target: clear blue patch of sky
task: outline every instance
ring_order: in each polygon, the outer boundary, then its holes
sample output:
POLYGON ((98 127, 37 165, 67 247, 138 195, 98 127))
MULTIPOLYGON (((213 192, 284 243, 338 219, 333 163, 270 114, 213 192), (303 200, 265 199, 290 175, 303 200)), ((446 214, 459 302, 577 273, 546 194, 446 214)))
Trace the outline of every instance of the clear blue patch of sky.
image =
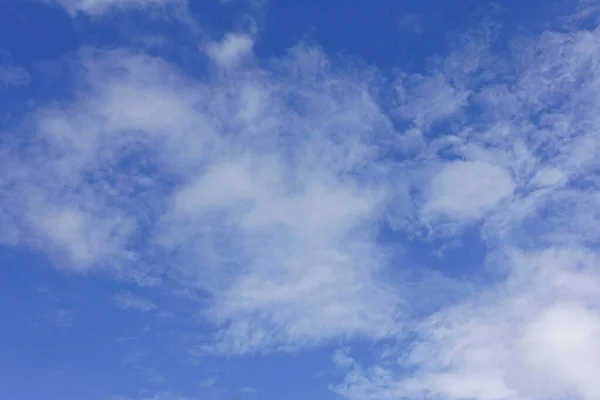
POLYGON ((44 256, 2 247, 0 253, 2 276, 0 283, 0 317, 5 323, 0 331, 1 354, 0 359, 0 375, 3 383, 0 387, 0 397, 24 399, 50 398, 48 392, 58 399, 88 398, 95 392, 104 399, 111 394, 137 393, 139 388, 151 386, 144 374, 144 370, 151 368, 163 373, 170 383, 182 390, 187 388, 191 393, 195 388, 196 377, 207 373, 202 367, 194 367, 189 361, 184 335, 203 330, 201 320, 196 324, 193 316, 198 310, 188 302, 167 296, 157 296, 155 291, 115 282, 102 275, 82 275, 57 271, 44 256), (160 309, 154 312, 170 311, 170 315, 159 317, 154 314, 116 308, 114 294, 129 289, 135 294, 145 296, 159 305, 160 309), (136 362, 126 360, 139 353, 143 355, 136 362))

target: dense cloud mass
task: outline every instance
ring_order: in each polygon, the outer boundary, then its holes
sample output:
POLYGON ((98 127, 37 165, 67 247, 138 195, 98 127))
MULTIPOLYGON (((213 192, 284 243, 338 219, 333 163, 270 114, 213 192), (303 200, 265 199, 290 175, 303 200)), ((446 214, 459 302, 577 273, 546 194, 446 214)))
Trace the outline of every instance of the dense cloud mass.
MULTIPOLYGON (((82 49, 75 55, 76 90, 67 97, 37 107, 14 132, 4 134, 0 153, 0 199, 0 240, 7 246, 24 246, 46 254, 61 272, 128 282, 149 291, 193 293, 197 313, 211 328, 199 336, 194 351, 211 357, 298 352, 333 344, 346 346, 331 358, 340 379, 330 382, 330 392, 353 400, 436 399, 461 400, 597 400, 600 396, 600 270, 598 266, 600 110, 600 28, 584 28, 574 22, 571 28, 511 39, 510 51, 496 52, 494 39, 471 34, 426 72, 385 74, 375 66, 327 54, 315 44, 297 44, 280 57, 265 60, 254 54, 256 34, 232 32, 198 46, 206 56, 206 74, 194 75, 168 60, 133 49, 82 49), (488 282, 467 281, 468 290, 426 313, 418 312, 417 298, 435 296, 424 282, 417 296, 401 272, 410 268, 403 246, 411 241, 450 243, 473 231, 485 243, 485 260, 477 267, 488 282), (362 359, 352 350, 356 341, 374 342, 375 355, 362 359), (407 240, 396 246, 384 242, 382 233, 407 240)), ((117 9, 165 6, 167 1, 59 1, 70 12, 99 16, 117 9)), ((123 290, 112 298, 116 308, 154 316, 162 305, 123 290)), ((593 13, 592 2, 580 6, 580 12, 593 13)))

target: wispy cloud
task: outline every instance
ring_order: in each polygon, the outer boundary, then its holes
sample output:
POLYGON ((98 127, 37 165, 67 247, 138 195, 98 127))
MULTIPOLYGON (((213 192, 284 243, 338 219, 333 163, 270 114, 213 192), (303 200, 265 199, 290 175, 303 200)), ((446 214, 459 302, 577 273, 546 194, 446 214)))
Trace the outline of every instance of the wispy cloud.
POLYGON ((0 88, 3 86, 20 86, 29 83, 31 76, 26 70, 22 68, 4 65, 0 65, 0 88))
POLYGON ((26 217, 18 223, 32 233, 39 246, 63 260, 63 265, 82 272, 108 268, 111 273, 138 280, 168 276, 185 285, 209 292, 213 303, 204 313, 207 319, 221 327, 213 345, 205 345, 206 352, 244 352, 309 345, 341 336, 385 337, 397 331, 400 299, 391 286, 378 279, 386 260, 377 252, 376 232, 388 193, 384 167, 370 162, 378 156, 378 135, 391 133, 390 122, 369 93, 369 74, 343 75, 329 70, 330 61, 317 49, 299 47, 277 64, 273 72, 252 67, 204 82, 195 82, 161 60, 122 51, 82 53, 87 88, 71 106, 38 110, 38 138, 31 145, 36 157, 21 161, 25 175, 12 195, 22 199, 12 211, 26 217), (47 172, 42 182, 34 171, 41 167, 47 172), (170 256, 160 263, 161 254, 170 256))
POLYGON ((110 11, 117 11, 127 9, 145 9, 162 7, 168 4, 185 4, 185 0, 46 0, 55 2, 59 4, 67 10, 70 14, 74 15, 81 13, 93 16, 98 16, 110 11))
POLYGON ((421 210, 423 219, 428 219, 430 214, 440 214, 449 218, 461 220, 466 219, 481 218, 489 211, 497 208, 500 202, 510 196, 514 190, 515 185, 509 172, 501 167, 490 163, 474 161, 467 162, 463 161, 447 163, 432 179, 427 190, 425 203, 421 210))
POLYGON ((156 310, 157 308, 156 304, 149 300, 132 294, 128 292, 122 292, 115 294, 113 299, 116 306, 122 309, 126 310, 130 310, 144 312, 148 312, 156 310))
MULTIPOLYGON (((598 399, 600 388, 592 372, 600 369, 600 276, 597 270, 600 205, 598 191, 600 49, 600 31, 579 29, 571 32, 546 32, 537 37, 514 39, 510 54, 495 55, 489 37, 473 37, 424 74, 402 75, 391 81, 369 66, 328 57, 321 49, 302 44, 265 66, 253 53, 253 38, 235 32, 202 47, 216 66, 203 78, 193 78, 162 59, 125 50, 80 52, 79 87, 70 101, 39 108, 34 115, 35 132, 0 155, 1 169, 19 172, 0 179, 0 199, 8 244, 17 241, 46 251, 61 268, 80 273, 101 273, 147 285, 172 285, 198 294, 198 311, 213 329, 209 339, 197 336, 202 354, 238 354, 289 351, 351 339, 386 340, 392 343, 371 365, 353 354, 352 346, 333 354, 332 363, 346 372, 344 381, 331 387, 338 394, 356 400, 423 398, 498 400, 536 400, 573 396, 582 400, 598 399), (459 240, 464 231, 477 231, 488 250, 483 268, 493 269, 495 280, 426 315, 414 313, 403 291, 402 272, 409 268, 400 245, 383 247, 384 235, 423 242, 459 240), (381 102, 383 88, 392 98, 381 102)), ((114 298, 118 307, 143 311, 156 310, 155 303, 122 292, 114 298)), ((103 11, 109 3, 89 2, 70 6, 91 13, 103 11)), ((439 296, 431 287, 422 297, 439 296)))
POLYGON ((57 309, 47 314, 47 318, 49 322, 53 325, 58 328, 68 328, 72 326, 75 321, 75 314, 73 311, 65 309, 57 309))
MULTIPOLYGON (((454 223, 453 233, 463 224, 474 219, 482 222, 482 234, 489 247, 488 264, 507 277, 490 287, 477 290, 475 294, 418 322, 417 335, 410 346, 397 348, 395 361, 386 360, 366 367, 347 355, 335 355, 336 365, 348 371, 344 382, 332 388, 340 395, 354 399, 432 398, 497 400, 562 398, 595 399, 600 395, 600 387, 591 376, 600 366, 599 274, 597 269, 596 228, 587 222, 598 215, 598 186, 594 176, 598 167, 596 159, 600 138, 596 133, 598 101, 593 89, 600 81, 597 69, 599 30, 568 33, 545 33, 539 37, 516 46, 517 75, 510 85, 500 86, 496 83, 477 88, 471 100, 481 110, 452 136, 432 139, 428 145, 444 150, 442 165, 425 186, 420 216, 431 226, 451 223, 443 220, 431 222, 431 213, 441 214, 454 223)), ((422 114, 414 113, 418 122, 422 114)))

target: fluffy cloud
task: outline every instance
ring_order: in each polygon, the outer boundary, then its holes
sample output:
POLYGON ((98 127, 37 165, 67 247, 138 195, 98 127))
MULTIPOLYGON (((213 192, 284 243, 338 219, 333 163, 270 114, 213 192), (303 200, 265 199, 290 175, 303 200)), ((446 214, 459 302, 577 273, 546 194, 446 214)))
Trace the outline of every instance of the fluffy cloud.
POLYGON ((417 397, 427 393, 444 398, 457 399, 467 398, 497 400, 559 398, 570 395, 582 399, 595 399, 599 388, 592 376, 600 361, 598 342, 600 315, 598 309, 600 276, 595 270, 597 256, 586 251, 575 249, 548 250, 533 254, 515 253, 510 259, 515 272, 512 278, 501 286, 454 307, 436 313, 421 324, 418 330, 422 336, 408 349, 408 353, 397 360, 404 366, 416 368, 416 374, 402 377, 395 375, 396 366, 372 366, 367 371, 352 363, 344 385, 335 388, 340 394, 353 393, 350 397, 358 399, 374 398, 379 399, 417 397))
POLYGON ((422 210, 425 213, 439 213, 454 219, 470 219, 482 217, 487 211, 495 209, 500 202, 512 194, 515 185, 509 173, 501 167, 492 164, 481 162, 454 162, 444 166, 442 170, 433 179, 428 190, 426 202, 422 210))
POLYGON ((231 67, 237 63, 245 56, 252 52, 253 44, 253 39, 249 35, 243 34, 237 34, 229 33, 219 42, 209 43, 206 47, 206 51, 210 58, 218 65, 222 67, 231 67))

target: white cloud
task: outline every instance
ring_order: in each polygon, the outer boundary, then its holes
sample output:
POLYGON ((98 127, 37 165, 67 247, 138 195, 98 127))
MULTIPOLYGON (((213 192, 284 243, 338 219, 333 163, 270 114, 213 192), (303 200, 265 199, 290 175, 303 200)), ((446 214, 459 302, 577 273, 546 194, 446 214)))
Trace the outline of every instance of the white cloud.
POLYGON ((422 210, 426 219, 429 214, 441 214, 456 220, 481 218, 487 212, 496 208, 500 202, 510 196, 516 186, 507 170, 499 166, 484 162, 471 162, 457 161, 443 166, 441 170, 432 180, 427 192, 427 198, 422 210))
POLYGON ((401 104, 398 110, 401 116, 412 121, 418 129, 428 129, 435 123, 445 119, 456 115, 467 103, 470 94, 466 89, 454 87, 446 78, 443 74, 437 74, 429 77, 418 75, 412 75, 398 83, 396 87, 401 104))
POLYGON ((518 376, 519 384, 523 385, 526 391, 537 397, 549 395, 554 396, 561 392, 565 394, 575 393, 582 398, 587 399, 597 398, 600 394, 600 385, 596 378, 596 372, 600 370, 600 314, 597 310, 593 311, 581 304, 560 303, 549 307, 543 311, 531 321, 526 324, 524 333, 520 343, 521 359, 534 378, 526 382, 523 376, 518 376))
POLYGON ((219 42, 209 43, 206 47, 206 51, 209 57, 217 64, 222 67, 231 67, 238 63, 242 58, 251 54, 254 42, 252 37, 250 35, 237 33, 229 33, 219 42))
POLYGON ((339 349, 334 352, 331 358, 333 363, 337 367, 344 368, 348 368, 353 366, 356 364, 354 359, 349 355, 350 349, 346 348, 344 349, 339 349))
POLYGON ((126 310, 130 310, 144 312, 148 312, 156 310, 157 308, 156 304, 149 300, 132 294, 128 292, 122 292, 115 294, 113 299, 116 306, 119 308, 126 310))
POLYGON ((506 285, 434 315, 423 323, 419 330, 424 336, 410 348, 404 363, 417 369, 416 374, 402 377, 394 374, 394 367, 364 371, 356 366, 347 377, 345 384, 336 388, 341 394, 349 384, 357 399, 369 398, 378 399, 404 397, 419 397, 426 393, 444 398, 457 399, 467 398, 497 400, 559 398, 570 395, 586 400, 597 398, 599 386, 593 377, 600 361, 598 342, 600 318, 598 314, 600 275, 593 273, 598 258, 584 251, 567 249, 563 250, 549 250, 535 255, 516 255, 513 266, 521 276, 512 280, 506 285), (358 395, 370 392, 370 397, 358 395))
MULTIPOLYGON (((355 167, 344 163, 353 162, 344 153, 339 161, 336 146, 331 143, 325 132, 320 136, 312 138, 299 126, 288 125, 294 129, 289 133, 300 140, 296 149, 271 149, 272 144, 266 143, 267 152, 247 147, 238 155, 235 143, 222 160, 204 168, 203 173, 178 191, 165 224, 170 227, 161 241, 169 244, 184 231, 195 232, 194 226, 202 226, 203 247, 202 254, 213 253, 214 257, 205 261, 208 265, 223 256, 228 268, 238 273, 224 288, 218 263, 212 270, 199 272, 204 285, 215 293, 215 304, 208 317, 227 327, 220 332, 221 344, 206 351, 245 352, 280 346, 284 347, 311 344, 343 335, 384 337, 397 330, 395 319, 398 300, 392 290, 374 279, 382 264, 372 237, 372 227, 382 209, 381 204, 386 192, 379 188, 361 185, 352 179, 341 181, 340 168, 355 167), (293 163, 284 159, 282 151, 290 151, 293 163), (216 217, 221 221, 218 228, 211 226, 216 217)), ((322 124, 335 124, 360 134, 363 125, 354 125, 360 114, 376 112, 358 87, 357 94, 349 93, 342 99, 328 99, 329 94, 313 98, 309 91, 306 101, 358 101, 365 109, 353 108, 359 115, 340 115, 336 119, 318 113, 306 119, 307 129, 321 129, 322 124)), ((272 110, 283 110, 275 126, 259 126, 263 140, 279 129, 285 129, 283 121, 298 117, 294 112, 276 103, 272 110)), ((356 137, 349 135, 342 139, 343 152, 348 145, 359 156, 365 145, 352 142, 356 137)), ((259 96, 268 100, 268 94, 259 96)))
POLYGON ((531 181, 532 185, 543 187, 551 186, 563 183, 567 177, 565 172, 561 169, 549 167, 541 170, 535 175, 531 181))
POLYGON ((70 14, 74 15, 78 13, 83 13, 93 16, 97 16, 105 13, 111 11, 129 9, 137 9, 157 7, 162 7, 169 3, 174 4, 181 4, 182 0, 54 0, 66 9, 70 14))
POLYGON ((40 157, 22 162, 24 175, 15 194, 23 198, 14 211, 27 216, 24 228, 35 234, 25 240, 42 242, 44 248, 70 255, 63 268, 108 270, 137 280, 166 275, 189 289, 206 290, 213 300, 203 314, 219 328, 214 343, 204 345, 206 351, 238 353, 300 347, 340 337, 386 337, 398 330, 399 295, 377 276, 386 272, 375 237, 387 194, 383 169, 368 161, 378 154, 370 139, 391 128, 388 119, 369 94, 363 80, 327 72, 318 50, 298 48, 279 64, 281 75, 276 79, 259 69, 206 82, 195 82, 160 60, 124 52, 89 52, 81 54, 87 89, 77 96, 77 101, 68 107, 40 109, 37 115, 40 157), (169 253, 169 261, 156 268, 149 254, 169 253), (301 103, 302 110, 287 101, 292 93, 301 103), (41 166, 46 172, 43 182, 34 171, 41 166), (316 79, 324 82, 312 87, 316 79))
POLYGON ((600 275, 597 268, 599 257, 597 250, 598 182, 588 178, 598 170, 598 161, 591 158, 600 142, 596 129, 598 104, 597 96, 583 87, 595 87, 600 78, 590 59, 598 54, 598 30, 569 33, 545 33, 536 41, 523 44, 517 55, 523 63, 515 86, 501 96, 483 102, 483 116, 451 137, 437 138, 428 144, 435 154, 441 151, 469 160, 442 165, 427 185, 420 215, 436 228, 439 221, 431 220, 431 212, 464 219, 480 218, 483 222, 483 236, 489 248, 485 267, 501 275, 493 285, 476 289, 474 294, 417 322, 416 336, 410 345, 395 347, 396 363, 387 359, 367 365, 353 359, 342 364, 349 369, 343 382, 331 389, 343 396, 354 399, 440 398, 445 399, 508 400, 572 399, 589 400, 598 398, 600 386, 593 377, 600 367, 600 275))
POLYGON ((199 383, 199 387, 204 388, 209 388, 215 385, 216 381, 216 379, 214 378, 207 378, 199 383))
MULTIPOLYGON (((600 365, 598 349, 600 279, 597 272, 600 205, 598 163, 598 31, 570 33, 546 33, 533 41, 514 44, 514 77, 495 76, 497 81, 487 86, 488 77, 475 77, 483 60, 469 60, 461 70, 460 56, 449 56, 437 71, 396 81, 399 106, 390 118, 375 98, 383 78, 369 67, 339 68, 318 49, 300 45, 265 69, 241 60, 252 53, 252 38, 234 33, 204 48, 215 63, 225 68, 204 80, 192 79, 162 60, 125 51, 82 53, 81 88, 71 103, 38 110, 35 117, 37 131, 25 156, 2 154, 2 162, 19 176, 1 178, 3 217, 16 238, 51 253, 67 254, 63 269, 113 271, 116 259, 120 278, 147 275, 158 280, 162 278, 209 298, 197 306, 214 326, 212 340, 200 342, 202 351, 232 354, 286 350, 356 338, 398 340, 370 367, 347 351, 335 353, 332 362, 349 371, 344 382, 332 388, 341 395, 360 400, 436 397, 445 399, 506 400, 538 400, 571 396, 581 400, 595 400, 600 393, 591 373, 600 365), (403 292, 392 278, 403 273, 402 249, 382 248, 380 230, 388 214, 398 219, 391 236, 421 240, 423 225, 434 240, 451 231, 459 236, 462 225, 479 226, 489 253, 482 268, 493 269, 494 284, 473 287, 469 295, 429 315, 407 315, 403 292), (390 120, 399 116, 412 127, 401 141, 390 120), (393 351, 403 352, 397 363, 391 363, 393 351), (402 146, 402 157, 395 157, 395 146, 402 146), (475 116, 466 111, 473 104, 478 111, 475 116)), ((152 304, 124 294, 120 306, 150 311, 152 304)), ((439 293, 430 287, 421 297, 435 298, 439 293)))
POLYGON ((66 250, 70 262, 78 269, 86 269, 92 267, 99 259, 111 256, 122 249, 123 242, 132 230, 131 222, 124 218, 114 217, 107 219, 101 219, 77 209, 67 209, 40 215, 35 215, 32 222, 40 232, 48 238, 55 246, 66 250))

